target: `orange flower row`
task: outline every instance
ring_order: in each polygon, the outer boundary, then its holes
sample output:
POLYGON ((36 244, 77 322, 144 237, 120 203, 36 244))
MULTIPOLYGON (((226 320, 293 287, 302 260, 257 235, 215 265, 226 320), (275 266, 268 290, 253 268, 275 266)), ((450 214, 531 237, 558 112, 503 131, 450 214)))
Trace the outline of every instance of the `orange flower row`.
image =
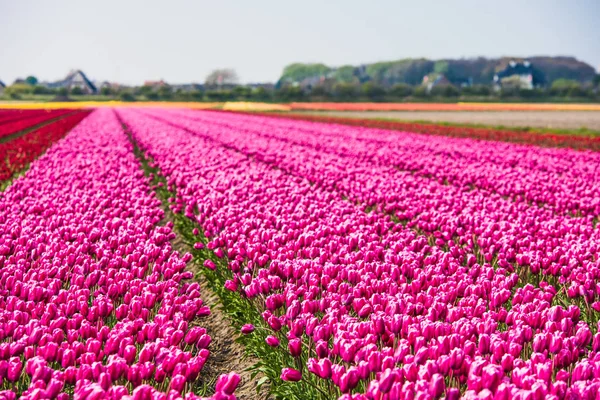
POLYGON ((542 103, 433 103, 290 103, 292 110, 308 110, 347 111, 600 111, 600 104, 564 104, 542 103))

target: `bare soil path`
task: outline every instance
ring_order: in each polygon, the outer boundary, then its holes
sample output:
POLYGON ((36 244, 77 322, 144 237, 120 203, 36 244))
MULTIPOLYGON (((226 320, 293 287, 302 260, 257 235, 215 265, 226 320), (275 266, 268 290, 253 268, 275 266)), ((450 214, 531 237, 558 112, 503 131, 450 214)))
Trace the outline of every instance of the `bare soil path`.
POLYGON ((490 125, 495 126, 544 128, 555 129, 577 129, 584 128, 600 131, 600 112, 594 111, 311 111, 299 113, 304 114, 357 118, 390 119, 408 121, 424 121, 490 125))

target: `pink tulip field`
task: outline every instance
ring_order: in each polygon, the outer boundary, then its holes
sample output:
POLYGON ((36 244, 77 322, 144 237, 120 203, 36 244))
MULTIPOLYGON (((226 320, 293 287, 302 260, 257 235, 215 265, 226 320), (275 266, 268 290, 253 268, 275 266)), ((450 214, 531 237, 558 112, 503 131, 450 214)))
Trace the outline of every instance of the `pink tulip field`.
POLYGON ((232 399, 241 398, 379 400, 408 399, 600 399, 600 153, 276 118, 261 115, 168 108, 119 107, 94 110, 0 193, 0 399, 232 399), (205 321, 217 309, 222 310, 253 366, 247 371, 234 360, 216 374, 211 362, 221 351, 205 321), (218 303, 205 302, 209 290, 216 295, 218 303), (247 383, 254 390, 240 392, 247 383))

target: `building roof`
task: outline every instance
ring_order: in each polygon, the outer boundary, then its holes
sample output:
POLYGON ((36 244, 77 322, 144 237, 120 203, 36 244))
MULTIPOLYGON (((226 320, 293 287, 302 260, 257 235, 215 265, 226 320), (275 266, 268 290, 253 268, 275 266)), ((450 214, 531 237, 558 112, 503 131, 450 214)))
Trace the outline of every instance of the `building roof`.
POLYGON ((2 80, 0 80, 0 87, 5 88, 6 86, 2 80))
POLYGON ((423 80, 423 84, 425 84, 431 87, 437 86, 450 85, 451 85, 451 83, 444 74, 435 73, 435 72, 424 76, 423 80))
POLYGON ((60 81, 49 83, 47 87, 54 88, 67 87, 71 85, 76 76, 80 76, 83 80, 88 88, 93 92, 97 92, 97 88, 87 77, 81 70, 72 70, 66 77, 66 78, 60 81))

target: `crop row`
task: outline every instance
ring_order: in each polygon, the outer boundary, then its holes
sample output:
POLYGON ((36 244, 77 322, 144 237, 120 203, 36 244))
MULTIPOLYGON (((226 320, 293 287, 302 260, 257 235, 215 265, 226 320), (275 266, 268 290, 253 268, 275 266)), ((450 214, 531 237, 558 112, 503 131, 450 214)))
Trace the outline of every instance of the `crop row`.
POLYGON ((55 142, 62 137, 88 115, 88 112, 79 112, 72 115, 67 116, 57 121, 39 128, 24 135, 0 144, 0 182, 4 181, 12 177, 16 173, 23 170, 27 165, 41 154, 55 142))
MULTIPOLYGON (((18 396, 25 399, 56 398, 94 399, 113 398, 157 399, 196 398, 201 371, 209 356, 210 337, 199 323, 211 310, 201 301, 198 283, 189 281, 193 274, 185 270, 190 254, 181 255, 171 247, 172 224, 161 224, 164 215, 160 202, 151 190, 125 133, 111 110, 96 110, 34 163, 26 174, 13 182, 0 196, 0 385, 2 398, 13 399, 18 396)), ((239 379, 235 372, 221 377, 217 383, 215 398, 230 399, 239 379)))
POLYGON ((315 115, 279 114, 271 113, 265 115, 269 117, 347 125, 357 127, 365 127, 379 129, 384 129, 424 134, 430 136, 439 136, 465 138, 494 141, 500 141, 547 147, 563 147, 584 150, 600 151, 600 138, 594 137, 577 136, 562 134, 551 134, 540 132, 529 132, 505 129, 447 126, 430 123, 423 123, 354 118, 334 117, 315 115))
POLYGON ((314 124, 309 122, 278 120, 267 118, 243 117, 216 114, 212 116, 206 114, 202 119, 218 125, 233 127, 242 118, 244 130, 263 137, 277 139, 293 145, 309 146, 315 150, 357 159, 363 163, 375 162, 382 166, 389 166, 447 183, 463 187, 473 187, 505 196, 552 207, 560 213, 600 215, 600 183, 596 180, 600 167, 600 153, 584 152, 575 152, 565 149, 545 149, 536 147, 497 143, 484 142, 433 137, 389 131, 359 128, 353 129, 337 125, 314 124), (289 133, 298 132, 301 136, 297 138, 289 133))
MULTIPOLYGON (((172 207, 201 228, 207 243, 198 239, 197 249, 209 248, 214 256, 201 252, 206 267, 231 278, 224 285, 262 313, 258 329, 246 328, 248 335, 262 334, 280 363, 267 372, 275 389, 297 397, 333 396, 336 392, 346 398, 457 398, 461 393, 468 398, 565 398, 569 396, 595 396, 600 383, 598 316, 598 230, 594 228, 593 214, 578 219, 550 209, 479 189, 470 190, 401 171, 378 160, 365 160, 362 148, 338 149, 326 140, 320 149, 314 141, 316 134, 330 135, 326 126, 313 126, 314 134, 288 126, 279 129, 273 121, 202 112, 119 110, 139 146, 153 159, 173 192, 172 207), (295 391, 289 382, 298 381, 295 391)), ((358 147, 355 132, 347 127, 346 142, 358 147)), ((525 181, 533 167, 520 173, 525 181)))
POLYGON ((30 117, 43 115, 49 112, 45 110, 34 109, 36 110, 20 109, 0 109, 0 124, 4 124, 10 122, 22 119, 26 119, 30 117))
MULTIPOLYGON (((570 297, 582 295, 590 302, 596 301, 600 291, 596 284, 600 272, 594 264, 598 253, 598 230, 594 229, 595 221, 592 216, 577 218, 555 213, 551 210, 522 202, 515 202, 487 192, 448 185, 362 160, 358 157, 343 157, 317 149, 259 135, 245 128, 248 124, 243 118, 243 131, 209 122, 216 129, 208 130, 203 128, 196 113, 190 112, 187 118, 176 117, 181 125, 217 140, 245 154, 299 176, 370 208, 376 208, 392 215, 409 226, 427 234, 438 247, 446 248, 462 261, 471 255, 481 262, 485 261, 503 266, 516 262, 521 266, 531 266, 534 272, 543 272, 562 291, 570 297)), ((509 182, 516 186, 522 185, 516 176, 511 176, 509 182)), ((301 132, 291 130, 289 136, 304 137, 301 132)), ((521 174, 526 180, 529 171, 521 174)), ((349 152, 360 153, 359 149, 349 152)), ((468 164, 462 169, 470 169, 468 164)))
POLYGON ((74 110, 62 109, 47 111, 39 110, 35 113, 31 113, 25 116, 20 116, 16 119, 12 119, 4 122, 0 121, 0 139, 1 139, 24 130, 30 128, 47 121, 72 113, 74 110))
POLYGON ((294 110, 322 110, 345 111, 470 111, 522 111, 535 110, 540 111, 563 110, 575 110, 596 111, 600 110, 600 106, 596 104, 557 104, 547 103, 377 103, 359 103, 327 102, 323 103, 315 102, 293 102, 288 105, 294 110))

